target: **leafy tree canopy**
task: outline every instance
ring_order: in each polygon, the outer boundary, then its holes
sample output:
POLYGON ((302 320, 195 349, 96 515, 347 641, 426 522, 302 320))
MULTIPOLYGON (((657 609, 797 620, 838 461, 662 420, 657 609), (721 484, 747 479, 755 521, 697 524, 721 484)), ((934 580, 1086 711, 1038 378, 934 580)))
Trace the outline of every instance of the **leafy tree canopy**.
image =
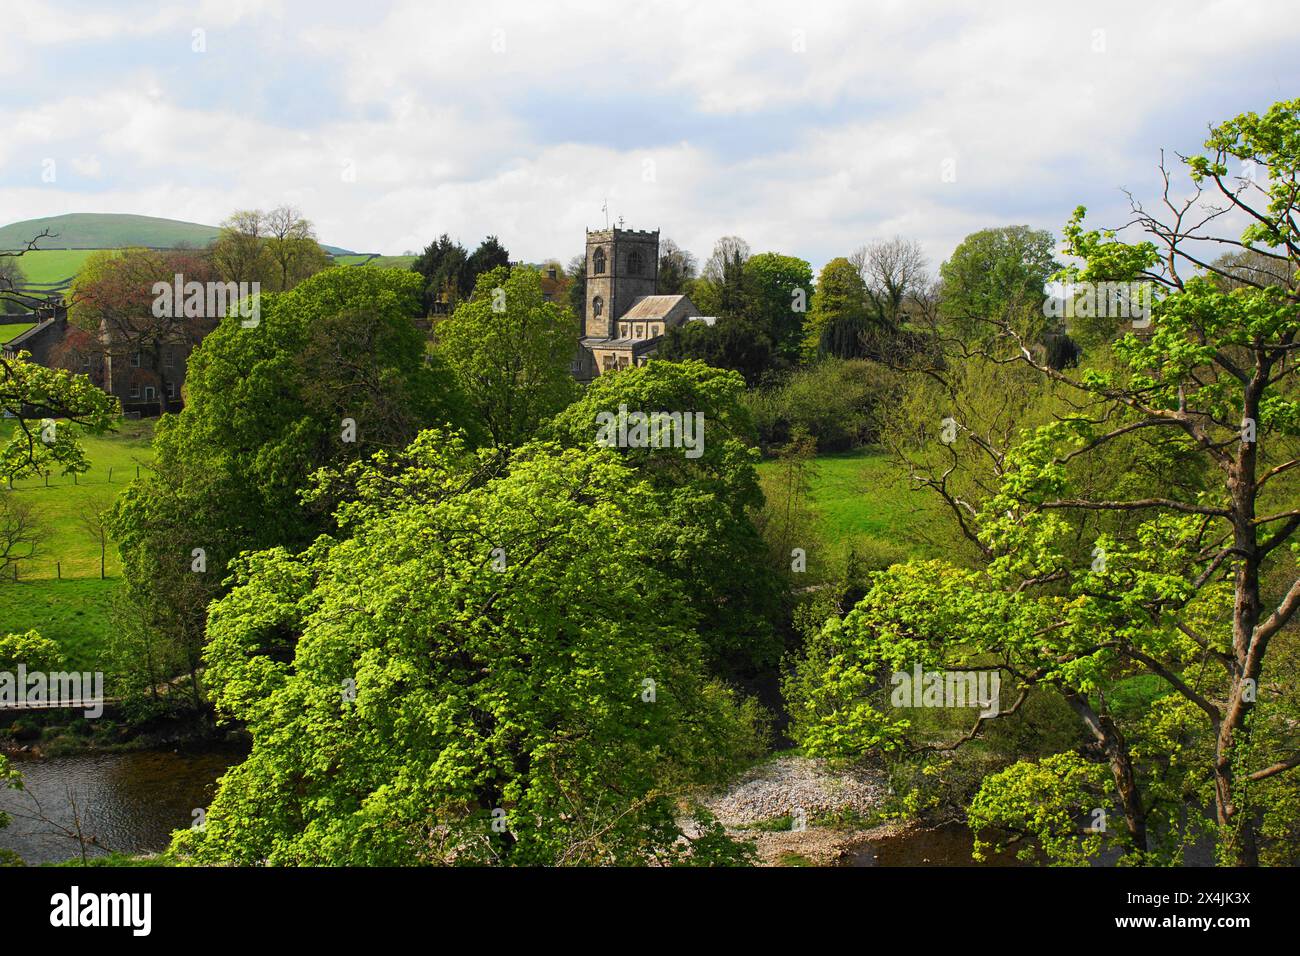
POLYGON ((754 466, 758 458, 753 422, 743 403, 744 382, 736 373, 720 370, 694 360, 678 362, 652 360, 644 365, 604 374, 592 382, 581 398, 556 416, 541 434, 571 448, 591 448, 598 442, 600 415, 618 416, 619 412, 665 413, 698 419, 699 457, 688 457, 682 447, 618 449, 627 464, 648 481, 663 510, 673 518, 661 528, 667 536, 656 541, 658 566, 678 581, 701 621, 701 631, 713 652, 715 666, 728 673, 775 663, 781 650, 771 622, 778 614, 777 583, 765 561, 765 547, 750 518, 763 501, 754 466))
MULTIPOLYGON (((237 564, 238 585, 211 611, 208 679, 221 713, 245 721, 255 741, 251 757, 224 777, 203 829, 179 832, 173 846, 193 862, 347 865, 440 863, 559 864, 678 862, 690 852, 675 821, 674 798, 731 770, 755 749, 753 713, 719 685, 701 677, 704 651, 680 585, 657 566, 656 546, 673 520, 647 480, 614 452, 531 445, 516 451, 508 473, 464 489, 474 458, 445 433, 425 432, 404 455, 426 493, 413 498, 378 475, 344 521, 350 538, 324 539, 296 558, 279 549, 246 557, 237 564)), ((731 842, 714 840, 710 850, 738 860, 731 842)))
POLYGON ((497 267, 480 276, 472 297, 460 304, 452 315, 436 327, 436 353, 454 373, 469 401, 471 428, 481 431, 493 448, 508 449, 529 440, 540 423, 567 405, 578 392, 571 370, 576 348, 573 314, 562 305, 544 300, 539 273, 534 269, 497 267))

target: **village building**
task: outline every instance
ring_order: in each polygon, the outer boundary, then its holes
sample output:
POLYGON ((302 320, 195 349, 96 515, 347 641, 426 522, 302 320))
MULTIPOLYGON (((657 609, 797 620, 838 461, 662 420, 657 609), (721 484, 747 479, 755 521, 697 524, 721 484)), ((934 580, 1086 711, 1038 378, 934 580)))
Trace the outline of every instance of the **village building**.
POLYGON ((582 333, 574 374, 586 382, 605 372, 642 365, 654 354, 661 338, 669 329, 698 318, 698 310, 685 294, 658 295, 659 231, 630 230, 618 227, 586 232, 586 291, 584 315, 579 317, 582 333))
POLYGON ((127 417, 152 417, 183 408, 182 393, 189 355, 217 323, 207 319, 185 320, 144 342, 128 340, 114 333, 102 322, 97 335, 69 322, 66 304, 58 297, 50 299, 29 316, 15 316, 37 324, 0 346, 0 354, 12 359, 20 352, 30 353, 32 363, 86 375, 93 384, 118 398, 127 417))

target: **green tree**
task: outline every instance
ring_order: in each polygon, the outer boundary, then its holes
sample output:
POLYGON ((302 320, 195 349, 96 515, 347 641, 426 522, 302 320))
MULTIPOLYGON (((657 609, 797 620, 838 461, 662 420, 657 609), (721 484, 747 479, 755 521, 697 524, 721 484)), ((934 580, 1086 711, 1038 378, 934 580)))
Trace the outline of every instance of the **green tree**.
POLYGON ((36 630, 30 630, 22 634, 8 634, 0 635, 0 671, 13 673, 20 664, 33 671, 53 672, 59 670, 63 665, 63 655, 58 645, 53 641, 42 636, 36 630))
POLYGON ((438 239, 426 246, 422 252, 411 265, 412 271, 419 273, 424 279, 423 303, 427 314, 449 312, 460 294, 460 276, 468 255, 465 249, 444 233, 438 239))
POLYGON ((221 223, 218 236, 210 250, 212 262, 223 280, 249 284, 256 282, 271 290, 275 264, 267 248, 265 214, 259 210, 240 210, 233 213, 221 223))
POLYGON ((1021 225, 983 229, 968 235, 939 268, 942 284, 941 314, 958 334, 967 338, 990 329, 988 317, 1010 314, 1018 318, 1025 313, 1041 315, 1047 282, 1061 267, 1054 257, 1054 241, 1050 232, 1021 225))
POLYGON ((833 354, 841 358, 861 357, 859 343, 867 328, 866 287, 857 267, 846 258, 841 257, 829 261, 820 272, 804 338, 804 351, 807 356, 833 354), (839 350, 828 352, 828 346, 839 342, 839 350))
POLYGON ((499 242, 496 236, 487 236, 466 260, 465 269, 461 279, 461 287, 467 290, 474 289, 478 276, 498 267, 508 267, 510 263, 508 250, 499 242))
POLYGON ((747 383, 758 384, 774 366, 773 346, 765 330, 742 314, 719 317, 712 325, 701 322, 687 322, 669 329, 657 346, 656 355, 670 361, 698 360, 720 369, 734 370, 741 373, 747 383))
POLYGON ((28 475, 43 474, 56 468, 63 474, 84 473, 90 466, 77 439, 81 429, 96 434, 107 431, 120 419, 121 411, 117 399, 104 393, 86 377, 61 369, 50 369, 32 362, 30 353, 22 351, 12 356, 0 355, 0 416, 13 419, 16 424, 9 441, 0 451, 0 478, 20 478, 28 475))
POLYGON ((744 313, 749 320, 765 332, 779 355, 790 361, 797 359, 800 349, 806 312, 813 294, 813 277, 810 263, 795 257, 766 252, 755 255, 745 261, 742 268, 744 289, 744 313))
POLYGON ((743 402, 744 382, 737 374, 690 360, 679 362, 652 360, 644 365, 598 376, 578 399, 544 428, 542 434, 568 447, 591 448, 599 443, 601 415, 617 416, 620 411, 671 414, 697 424, 698 454, 668 442, 666 447, 631 447, 619 449, 627 464, 646 479, 670 520, 657 544, 657 566, 680 584, 700 622, 699 629, 711 649, 714 666, 722 673, 752 672, 775 664, 783 648, 771 623, 779 614, 779 581, 771 571, 763 540, 752 519, 763 503, 755 469, 754 427, 743 402))
POLYGON ((437 325, 435 350, 455 375, 468 399, 472 421, 498 451, 516 446, 528 440, 541 422, 566 406, 578 392, 571 371, 575 345, 572 313, 561 305, 544 300, 538 271, 523 267, 511 269, 499 267, 480 276, 473 296, 459 305, 451 317, 437 325))
POLYGON ((584 255, 578 255, 571 258, 566 269, 566 273, 569 279, 567 294, 569 307, 578 321, 579 334, 585 334, 586 290, 586 259, 584 255))
MULTIPOLYGON (((15 478, 44 473, 58 466, 64 475, 87 471, 89 465, 76 438, 80 428, 95 434, 107 431, 120 417, 120 407, 116 399, 97 388, 88 377, 60 369, 45 368, 32 362, 30 352, 20 351, 15 354, 0 353, 0 418, 12 419, 16 425, 9 440, 0 451, 0 478, 15 478)), ((15 303, 24 310, 46 304, 23 292, 0 282, 0 302, 15 303)), ((0 263, 12 264, 49 234, 41 233, 20 250, 0 252, 0 263)))
POLYGON ((360 267, 319 272, 289 292, 263 295, 259 324, 247 328, 235 315, 224 320, 191 357, 187 382, 188 402, 179 416, 163 416, 155 432, 153 472, 130 485, 117 502, 110 528, 121 552, 128 593, 140 616, 139 625, 168 636, 183 647, 192 678, 199 667, 206 605, 223 590, 226 564, 241 551, 275 546, 302 547, 330 525, 328 513, 304 505, 298 497, 310 474, 328 464, 364 459, 379 449, 403 447, 422 426, 459 420, 466 414, 452 378, 439 361, 426 361, 425 341, 411 320, 419 312, 420 277, 402 271, 360 267))
POLYGON ((259 209, 235 211, 222 223, 218 237, 210 248, 210 259, 223 280, 244 283, 258 282, 267 291, 287 291, 329 265, 330 257, 318 243, 313 225, 294 206, 282 205, 268 212, 259 209))
MULTIPOLYGON (((1091 748, 1108 769, 1107 789, 1126 825, 1110 829, 1134 861, 1174 860, 1205 823, 1192 808, 1210 804, 1221 860, 1244 865, 1259 862, 1263 837, 1294 832, 1294 812, 1281 824, 1277 809, 1295 804, 1294 702, 1281 684, 1295 668, 1267 669, 1300 602, 1294 535, 1300 524, 1294 473, 1300 434, 1295 368, 1289 357, 1300 329, 1300 301, 1293 286, 1251 279, 1204 261, 1197 238, 1137 208, 1137 221, 1153 238, 1133 244, 1082 225, 1082 208, 1066 228, 1068 251, 1083 262, 1069 277, 1082 282, 1147 280, 1159 285, 1149 330, 1114 341, 1112 363, 1092 363, 1075 377, 1042 362, 1008 316, 988 319, 1009 353, 1069 396, 1059 420, 1032 429, 1000 457, 996 486, 980 508, 968 511, 971 529, 986 553, 982 567, 897 566, 876 579, 871 592, 843 622, 830 621, 807 661, 821 682, 794 681, 797 733, 811 749, 896 747, 907 737, 907 721, 871 700, 880 669, 913 664, 950 668, 994 661, 1019 685, 1014 711, 1028 688, 1053 688, 1078 715, 1091 748), (1143 471, 1098 483, 1096 465, 1153 455, 1179 461, 1193 480, 1171 486, 1149 481, 1143 471), (1138 678, 1158 685, 1159 694, 1124 704, 1138 678)), ((1218 236, 1220 243, 1262 253, 1294 275, 1300 268, 1296 199, 1290 176, 1300 159, 1300 99, 1276 104, 1265 115, 1247 113, 1211 129, 1205 153, 1184 159, 1197 193, 1208 189, 1248 214, 1241 237, 1218 236), (1229 181, 1229 165, 1262 166, 1265 177, 1229 181)), ((1020 811, 1011 788, 1078 779, 1022 766, 1011 775, 986 780, 972 820, 1014 821, 1020 811)), ((974 739, 988 721, 981 718, 964 739, 974 739)))
POLYGON ((310 276, 329 266, 329 257, 317 241, 313 225, 294 206, 282 205, 266 214, 263 221, 263 244, 272 266, 272 279, 271 286, 274 291, 288 291, 310 276))
POLYGON ((1047 363, 1058 370, 1077 364, 1081 349, 1062 320, 1043 316, 1048 281, 1062 269, 1053 254, 1054 240, 1049 232, 1020 225, 983 229, 966 237, 940 269, 942 288, 940 311, 945 332, 967 343, 978 338, 986 340, 993 326, 988 317, 1004 317, 1018 328, 1026 339, 1037 343, 1047 363))
POLYGON ((496 268, 509 266, 509 253, 494 235, 486 237, 472 254, 445 233, 428 245, 412 264, 412 270, 421 274, 425 281, 424 300, 428 314, 450 314, 463 299, 472 294, 479 276, 496 268))
POLYGON ((668 520, 647 482, 612 451, 529 446, 513 455, 508 474, 477 482, 475 459, 446 433, 426 432, 401 457, 408 467, 358 482, 363 495, 338 516, 347 538, 321 540, 296 558, 279 548, 240 559, 235 589, 212 609, 207 674, 219 711, 246 724, 254 740, 251 757, 224 775, 203 829, 177 832, 173 847, 193 863, 350 865, 461 864, 543 865, 678 862, 691 851, 675 821, 676 798, 727 773, 756 751, 752 709, 703 675, 703 650, 678 584, 655 566, 654 545, 668 520))

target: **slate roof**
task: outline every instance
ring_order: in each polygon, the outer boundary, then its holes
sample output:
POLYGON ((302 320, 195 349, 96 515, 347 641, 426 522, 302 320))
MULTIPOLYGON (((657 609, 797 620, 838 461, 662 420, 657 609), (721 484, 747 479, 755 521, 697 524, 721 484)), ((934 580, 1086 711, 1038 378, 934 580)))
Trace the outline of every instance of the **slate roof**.
POLYGON ((637 299, 629 310, 619 317, 619 321, 638 321, 664 319, 686 296, 678 294, 676 295, 656 295, 644 296, 637 299))

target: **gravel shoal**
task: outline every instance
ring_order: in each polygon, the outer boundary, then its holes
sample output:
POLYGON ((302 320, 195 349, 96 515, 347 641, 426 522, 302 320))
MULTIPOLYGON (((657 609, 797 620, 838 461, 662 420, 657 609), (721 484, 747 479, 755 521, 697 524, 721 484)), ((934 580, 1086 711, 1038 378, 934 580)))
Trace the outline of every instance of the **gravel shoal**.
POLYGON ((808 823, 817 815, 849 810, 865 816, 875 810, 889 793, 884 774, 869 770, 831 770, 824 761, 798 756, 776 758, 747 771, 725 791, 707 800, 704 805, 725 825, 731 827, 802 813, 808 823))

